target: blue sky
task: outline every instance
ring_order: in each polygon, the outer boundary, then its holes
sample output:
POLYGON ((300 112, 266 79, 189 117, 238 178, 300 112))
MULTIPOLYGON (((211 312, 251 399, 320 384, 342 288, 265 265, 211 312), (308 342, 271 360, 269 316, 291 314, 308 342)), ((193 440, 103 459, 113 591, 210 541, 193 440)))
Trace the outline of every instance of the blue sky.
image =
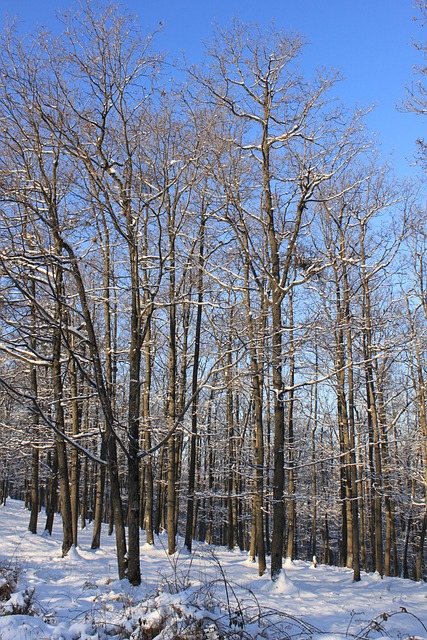
MULTIPOLYGON (((156 0, 152 2, 140 0, 128 0, 119 3, 139 16, 142 24, 152 31, 161 20, 164 26, 158 41, 159 47, 175 56, 184 51, 189 62, 197 62, 203 54, 203 41, 209 40, 213 24, 227 26, 235 16, 245 21, 267 24, 274 21, 278 27, 301 34, 307 42, 304 57, 304 64, 308 71, 316 66, 332 67, 340 70, 346 79, 334 90, 348 105, 376 106, 368 119, 369 130, 377 133, 385 155, 393 152, 394 162, 399 174, 411 174, 410 163, 416 151, 415 139, 427 136, 427 120, 414 114, 400 113, 396 108, 405 96, 404 86, 413 80, 412 70, 415 64, 422 64, 422 58, 413 45, 414 40, 427 40, 427 26, 423 28, 414 18, 417 14, 413 0, 296 0, 156 0)), ((38 25, 53 26, 56 9, 70 8, 71 0, 0 0, 0 18, 2 23, 6 14, 19 17, 22 21, 21 30, 28 33, 38 25)))

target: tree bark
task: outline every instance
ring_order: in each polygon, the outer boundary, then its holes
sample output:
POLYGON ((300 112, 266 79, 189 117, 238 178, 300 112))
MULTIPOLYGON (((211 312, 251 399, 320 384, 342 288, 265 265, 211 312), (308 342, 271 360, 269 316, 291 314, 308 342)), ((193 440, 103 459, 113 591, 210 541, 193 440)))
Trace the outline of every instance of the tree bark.
POLYGON ((202 325, 204 269, 204 246, 206 219, 203 213, 200 225, 199 234, 199 252, 197 286, 197 304, 195 330, 192 378, 192 385, 191 387, 193 399, 191 409, 191 429, 188 480, 187 505, 185 540, 185 545, 189 552, 191 552, 194 526, 195 502, 195 487, 197 452, 198 412, 198 397, 197 393, 200 353, 201 331, 202 325))

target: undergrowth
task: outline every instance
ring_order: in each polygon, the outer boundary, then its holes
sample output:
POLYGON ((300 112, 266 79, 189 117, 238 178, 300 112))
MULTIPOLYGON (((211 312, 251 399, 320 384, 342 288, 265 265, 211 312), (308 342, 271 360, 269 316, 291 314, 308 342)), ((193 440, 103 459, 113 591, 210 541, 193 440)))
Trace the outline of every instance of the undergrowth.
POLYGON ((34 604, 34 589, 29 588, 19 591, 18 586, 19 577, 21 573, 21 569, 19 565, 6 562, 0 563, 0 616, 9 615, 35 615, 34 604))

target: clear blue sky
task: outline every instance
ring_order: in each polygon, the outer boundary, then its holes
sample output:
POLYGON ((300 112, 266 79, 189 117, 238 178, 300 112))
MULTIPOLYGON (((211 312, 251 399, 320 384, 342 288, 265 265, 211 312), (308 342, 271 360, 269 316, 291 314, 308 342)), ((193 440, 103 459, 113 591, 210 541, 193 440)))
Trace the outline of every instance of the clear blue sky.
MULTIPOLYGON (((346 78, 337 88, 336 93, 350 106, 357 104, 364 106, 375 104, 375 108, 368 120, 370 130, 377 132, 385 153, 393 152, 395 165, 400 174, 410 174, 409 163, 416 150, 415 139, 427 136, 427 119, 410 114, 400 113, 395 109, 405 96, 404 85, 412 82, 412 67, 423 62, 412 44, 414 40, 427 40, 427 26, 423 28, 414 19, 417 13, 412 0, 311 0, 156 0, 152 2, 140 0, 125 0, 119 3, 139 16, 142 24, 153 30, 161 20, 164 26, 158 41, 159 47, 175 55, 185 50, 189 62, 198 62, 203 52, 202 42, 208 40, 214 23, 226 27, 236 15, 240 20, 266 24, 274 21, 277 26, 303 35, 307 42, 304 58, 307 69, 320 65, 339 69, 346 78)), ((69 8, 71 0, 0 0, 0 24, 6 15, 19 17, 22 21, 21 31, 28 32, 41 25, 49 28, 54 22, 56 9, 69 8)))

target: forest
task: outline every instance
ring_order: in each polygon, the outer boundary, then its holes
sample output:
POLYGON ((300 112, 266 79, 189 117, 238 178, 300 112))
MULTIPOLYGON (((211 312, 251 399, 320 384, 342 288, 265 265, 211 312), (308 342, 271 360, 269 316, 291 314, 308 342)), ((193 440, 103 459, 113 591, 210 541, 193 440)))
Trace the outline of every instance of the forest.
MULTIPOLYGON (((195 540, 247 551, 261 575, 268 571, 275 582, 286 558, 350 567, 357 582, 362 570, 422 580, 427 578, 427 236, 424 179, 399 180, 366 130, 366 112, 341 103, 333 94, 341 74, 319 68, 303 73, 304 40, 283 31, 234 21, 227 29, 217 29, 199 66, 176 64, 156 49, 156 33, 147 34, 124 8, 87 2, 63 18, 56 35, 42 30, 22 38, 12 23, 0 36, 0 505, 9 496, 26 502, 30 532, 51 531, 58 511, 62 515, 62 555, 78 544, 79 531, 92 527, 92 549, 101 546, 101 523, 107 522, 117 547, 117 574, 135 586, 141 583, 140 534, 151 544, 156 533, 167 532, 167 552, 174 555, 179 533, 190 551, 195 540)), ((412 89, 406 91, 405 109, 426 114, 425 47, 420 45, 420 68, 412 89)), ((422 139, 418 159, 421 169, 427 157, 422 139)), ((418 6, 427 19, 427 2, 418 6)))

